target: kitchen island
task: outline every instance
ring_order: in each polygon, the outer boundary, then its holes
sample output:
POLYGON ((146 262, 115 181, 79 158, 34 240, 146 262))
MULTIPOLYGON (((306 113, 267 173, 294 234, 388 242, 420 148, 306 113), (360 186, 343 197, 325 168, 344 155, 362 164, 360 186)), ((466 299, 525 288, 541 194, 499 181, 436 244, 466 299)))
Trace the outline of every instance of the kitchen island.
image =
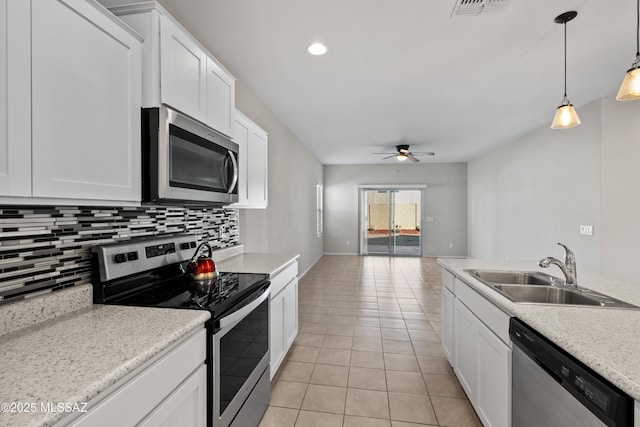
MULTIPOLYGON (((638 418, 638 401, 640 401, 640 367, 637 356, 640 352, 640 310, 581 306, 544 305, 515 303, 506 298, 465 271, 471 269, 531 271, 539 271, 562 277, 561 271, 554 269, 543 269, 537 266, 535 262, 520 262, 467 259, 438 259, 443 268, 443 284, 450 275, 460 281, 463 289, 471 289, 473 294, 478 295, 502 312, 502 321, 494 323, 498 327, 492 327, 491 322, 495 317, 495 312, 486 320, 481 320, 505 345, 510 346, 510 340, 504 334, 504 319, 512 316, 520 319, 577 359, 601 375, 636 400, 636 418, 638 418)), ((614 280, 595 274, 578 271, 578 282, 580 286, 594 290, 640 307, 640 292, 637 286, 614 280)), ((447 308, 443 305, 443 342, 446 348, 447 308)), ((445 283, 442 296, 450 294, 445 283)), ((455 372, 460 377, 459 369, 455 372)))

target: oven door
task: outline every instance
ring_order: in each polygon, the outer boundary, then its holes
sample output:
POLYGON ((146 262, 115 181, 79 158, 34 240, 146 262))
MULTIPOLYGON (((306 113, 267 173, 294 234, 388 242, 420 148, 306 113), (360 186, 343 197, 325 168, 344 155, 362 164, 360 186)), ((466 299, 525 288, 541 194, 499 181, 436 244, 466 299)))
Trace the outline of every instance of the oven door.
POLYGON ((250 297, 244 306, 215 322, 218 329, 213 335, 213 397, 212 425, 216 427, 228 426, 244 409, 253 412, 260 419, 269 403, 269 389, 268 385, 269 373, 269 286, 256 296, 250 297), (266 378, 267 386, 256 386, 266 378))
POLYGON ((165 106, 159 108, 147 109, 158 116, 156 128, 152 120, 145 120, 143 110, 143 121, 145 128, 149 122, 149 129, 143 139, 152 138, 144 143, 150 147, 142 152, 146 155, 151 159, 143 163, 143 180, 149 180, 142 185, 152 187, 147 201, 158 203, 177 201, 199 203, 229 204, 238 200, 238 145, 226 137, 203 125, 165 106))

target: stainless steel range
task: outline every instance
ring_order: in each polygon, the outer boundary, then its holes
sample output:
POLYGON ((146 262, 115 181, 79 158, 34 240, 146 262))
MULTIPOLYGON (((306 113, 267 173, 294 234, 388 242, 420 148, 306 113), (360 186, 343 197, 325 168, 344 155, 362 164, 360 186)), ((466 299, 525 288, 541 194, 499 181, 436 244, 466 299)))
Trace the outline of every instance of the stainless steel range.
POLYGON ((257 426, 269 403, 269 300, 270 284, 268 275, 257 274, 221 273, 205 293, 193 287, 184 273, 186 265, 197 247, 196 237, 186 235, 174 235, 98 246, 93 249, 100 273, 100 280, 94 284, 94 303, 185 309, 210 310, 211 318, 206 325, 207 331, 208 411, 207 418, 209 426, 257 426))

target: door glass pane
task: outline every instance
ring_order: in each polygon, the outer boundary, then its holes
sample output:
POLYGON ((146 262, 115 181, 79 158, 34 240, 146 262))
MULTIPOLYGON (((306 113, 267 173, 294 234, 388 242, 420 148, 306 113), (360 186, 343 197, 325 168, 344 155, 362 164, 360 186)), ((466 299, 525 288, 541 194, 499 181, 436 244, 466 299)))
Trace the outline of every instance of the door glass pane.
POLYGON ((367 212, 367 232, 366 237, 367 250, 369 254, 386 254, 391 253, 392 240, 393 236, 390 229, 391 219, 391 193, 385 189, 378 191, 367 191, 365 201, 367 212))
POLYGON ((420 190, 400 190, 395 192, 393 205, 394 231, 393 253, 400 255, 420 255, 420 240, 421 226, 420 221, 421 217, 420 206, 420 190))
POLYGON ((371 254, 402 255, 421 256, 421 190, 366 190, 364 194, 364 206, 365 212, 364 216, 366 253, 371 254))

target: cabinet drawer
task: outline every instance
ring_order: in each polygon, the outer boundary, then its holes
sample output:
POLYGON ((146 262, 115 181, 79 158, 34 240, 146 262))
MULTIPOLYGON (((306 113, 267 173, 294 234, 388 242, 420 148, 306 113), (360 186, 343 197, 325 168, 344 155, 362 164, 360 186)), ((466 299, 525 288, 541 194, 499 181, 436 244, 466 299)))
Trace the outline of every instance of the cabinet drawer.
POLYGON ((451 292, 455 294, 454 280, 454 276, 452 273, 445 269, 443 269, 441 274, 441 278, 442 284, 445 288, 449 289, 451 292))
POLYGON ((510 341, 509 334, 509 320, 510 316, 490 302, 484 297, 475 291, 468 285, 455 277, 455 296, 470 309, 478 318, 483 323, 506 344, 509 345, 510 341))
POLYGON ((289 283, 297 276, 298 272, 298 264, 296 260, 279 273, 271 277, 271 296, 272 298, 280 292, 289 283))
POLYGON ((206 355, 206 330, 203 329, 161 357, 143 371, 108 396, 71 425, 75 427, 92 426, 90 427, 136 425, 169 395, 205 361, 206 355))

